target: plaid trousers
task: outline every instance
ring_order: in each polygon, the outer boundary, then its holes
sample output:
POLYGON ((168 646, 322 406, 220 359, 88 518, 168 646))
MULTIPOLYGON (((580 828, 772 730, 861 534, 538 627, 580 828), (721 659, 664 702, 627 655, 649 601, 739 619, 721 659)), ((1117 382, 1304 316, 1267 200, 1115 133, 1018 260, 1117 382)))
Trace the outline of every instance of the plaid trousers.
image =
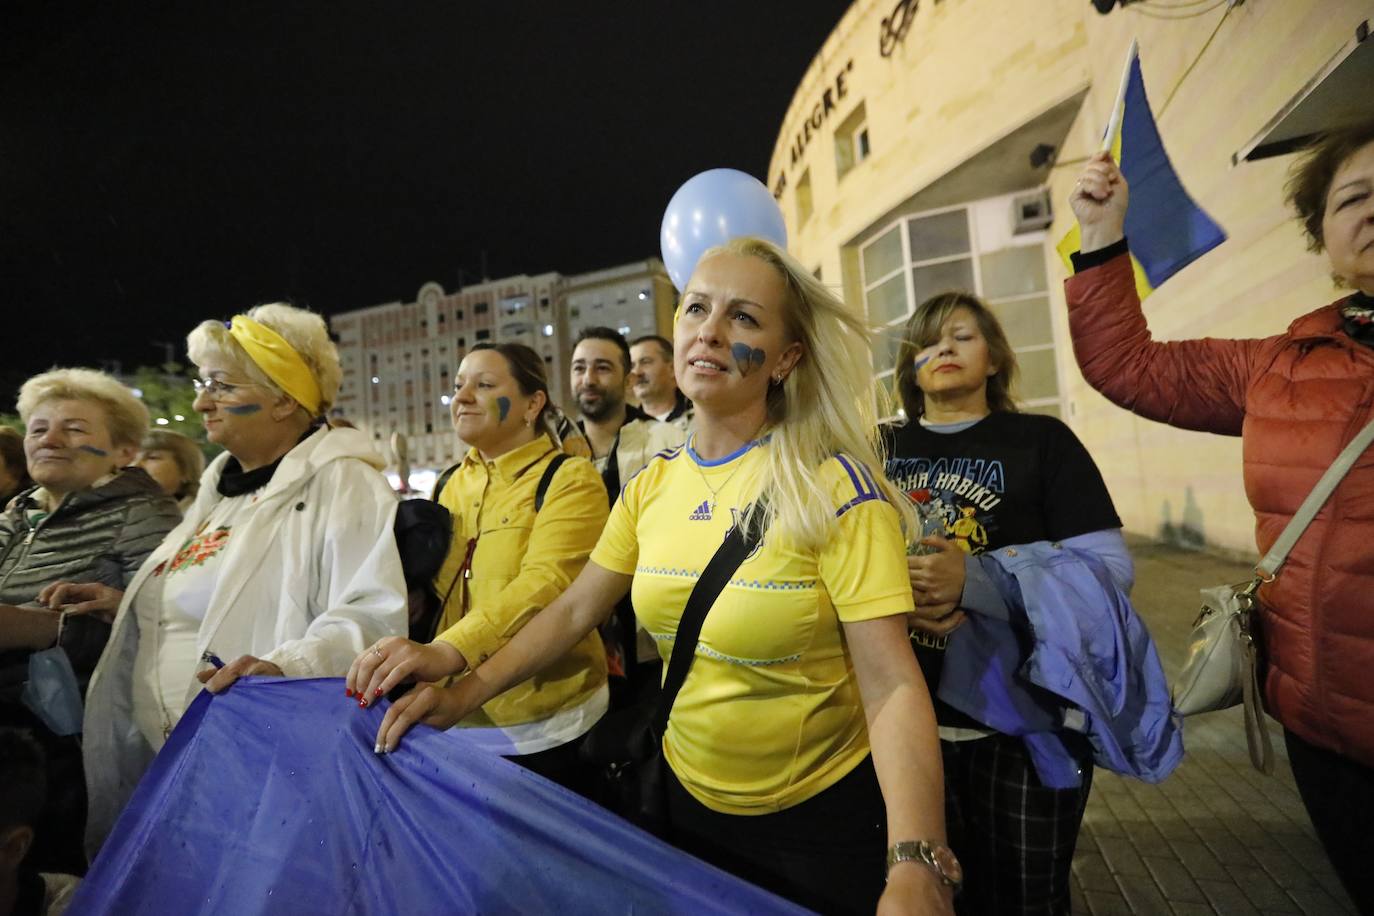
POLYGON ((954 903, 959 916, 1004 916, 1008 914, 1069 914, 1071 907, 1071 866, 1075 845, 1090 791, 1093 767, 1090 746, 1082 736, 1065 732, 1064 739, 1084 772, 1080 787, 1058 791, 1041 785, 1021 738, 998 734, 974 740, 941 742, 945 781, 947 830, 951 846, 964 869, 964 886, 954 903))

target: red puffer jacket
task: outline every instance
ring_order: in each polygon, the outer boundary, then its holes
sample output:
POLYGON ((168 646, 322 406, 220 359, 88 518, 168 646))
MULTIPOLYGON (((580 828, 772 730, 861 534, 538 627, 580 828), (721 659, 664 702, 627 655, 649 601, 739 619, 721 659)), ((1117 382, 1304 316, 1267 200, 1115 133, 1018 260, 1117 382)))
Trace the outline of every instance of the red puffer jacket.
MULTIPOLYGON (((1284 335, 1255 340, 1208 339, 1162 343, 1151 340, 1135 289, 1128 255, 1121 255, 1067 279, 1066 290, 1075 355, 1087 382, 1110 400, 1144 417, 1188 429, 1243 437, 1244 486, 1256 516, 1256 541, 1261 554, 1268 550, 1338 453, 1374 415, 1374 350, 1350 339, 1343 331, 1337 302, 1295 320, 1284 335)), ((1298 542, 1274 582, 1261 588, 1261 628, 1268 665, 1265 695, 1270 714, 1305 740, 1374 767, 1374 452, 1362 455, 1298 542)))

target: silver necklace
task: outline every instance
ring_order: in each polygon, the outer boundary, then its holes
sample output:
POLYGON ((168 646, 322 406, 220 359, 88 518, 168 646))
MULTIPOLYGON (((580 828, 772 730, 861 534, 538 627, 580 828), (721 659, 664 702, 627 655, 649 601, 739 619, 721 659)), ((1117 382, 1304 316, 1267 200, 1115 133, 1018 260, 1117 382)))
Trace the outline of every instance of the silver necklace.
POLYGON ((712 518, 717 504, 717 496, 719 491, 727 486, 741 467, 743 455, 735 460, 739 461, 718 487, 712 487, 702 467, 693 459, 692 464, 697 470, 710 494, 710 498, 707 505, 707 511, 703 521, 712 518))

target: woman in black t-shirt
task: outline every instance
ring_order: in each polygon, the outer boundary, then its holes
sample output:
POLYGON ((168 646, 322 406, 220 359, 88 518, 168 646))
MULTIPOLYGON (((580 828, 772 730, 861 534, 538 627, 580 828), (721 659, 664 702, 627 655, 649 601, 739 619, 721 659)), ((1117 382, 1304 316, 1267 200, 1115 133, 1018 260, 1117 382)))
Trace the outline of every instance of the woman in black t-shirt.
MULTIPOLYGON (((920 504, 938 534, 926 538, 909 564, 917 611, 911 618, 912 642, 934 698, 939 688, 948 636, 969 614, 1005 601, 975 556, 1009 545, 1055 540, 1098 555, 1124 590, 1130 587, 1131 563, 1119 530, 1121 524, 1097 466, 1068 426, 1050 416, 1018 413, 1009 393, 1016 374, 1016 358, 994 314, 973 295, 955 292, 938 295, 919 306, 908 323, 898 362, 898 387, 909 422, 888 432, 887 477, 920 504)), ((1083 771, 1078 788, 1053 790, 1041 784, 1022 739, 993 731, 936 698, 945 771, 948 830, 951 844, 965 869, 965 890, 959 902, 960 913, 1070 912, 1070 864, 1092 777, 1092 752, 1085 737, 1070 730, 1058 733, 1083 771)))

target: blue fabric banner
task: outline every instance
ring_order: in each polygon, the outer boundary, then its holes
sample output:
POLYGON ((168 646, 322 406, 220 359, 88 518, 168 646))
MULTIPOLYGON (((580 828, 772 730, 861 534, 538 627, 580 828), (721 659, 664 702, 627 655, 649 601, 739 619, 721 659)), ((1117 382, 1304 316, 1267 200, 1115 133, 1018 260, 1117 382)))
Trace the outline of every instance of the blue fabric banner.
POLYGON ((506 760, 472 748, 461 734, 417 727, 392 756, 373 755, 374 736, 386 704, 363 711, 344 697, 343 681, 246 678, 218 697, 203 693, 189 709, 137 789, 68 911, 72 914, 118 913, 237 914, 649 914, 800 913, 805 911, 673 848, 576 795, 506 760))

